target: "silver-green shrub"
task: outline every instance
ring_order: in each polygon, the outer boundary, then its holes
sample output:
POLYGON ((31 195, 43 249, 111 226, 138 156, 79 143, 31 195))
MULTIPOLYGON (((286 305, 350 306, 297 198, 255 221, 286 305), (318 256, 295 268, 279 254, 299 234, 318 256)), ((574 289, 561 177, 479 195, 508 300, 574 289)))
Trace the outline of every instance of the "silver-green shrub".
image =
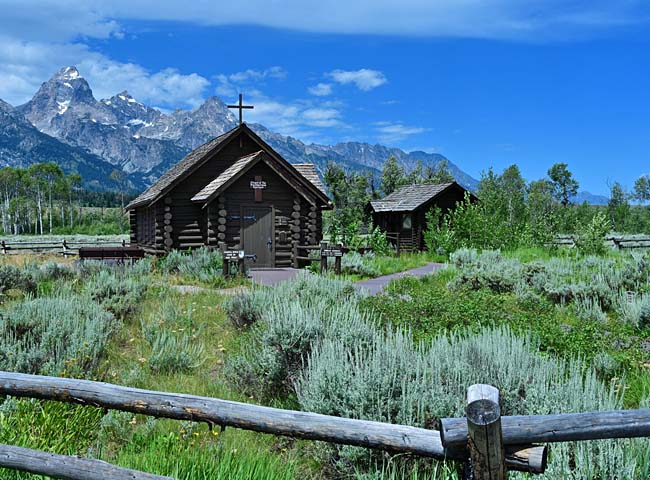
POLYGON ((95 303, 80 295, 67 295, 58 297, 30 299, 17 304, 5 311, 0 318, 0 369, 35 374, 58 375, 65 373, 77 375, 83 375, 89 372, 96 366, 104 351, 110 336, 116 325, 116 318, 95 303))
POLYGON ((22 269, 13 265, 0 265, 0 294, 11 289, 17 289, 27 293, 33 293, 36 288, 36 284, 34 278, 27 269, 22 269))
POLYGON ((148 277, 129 275, 121 275, 117 272, 102 270, 98 274, 91 277, 84 285, 84 292, 94 301, 101 305, 103 308, 112 313, 118 318, 122 319, 139 308, 144 294, 148 285, 148 277))
POLYGON ((650 293, 643 293, 637 294, 633 292, 620 292, 617 299, 615 308, 621 320, 625 322, 640 328, 644 328, 650 326, 650 293))
POLYGON ((222 253, 217 250, 202 248, 185 252, 175 250, 171 252, 158 263, 157 267, 161 273, 168 274, 177 274, 189 279, 193 279, 207 283, 219 283, 223 282, 222 268, 222 253))
POLYGON ((160 329, 155 337, 152 346, 152 352, 148 362, 149 366, 154 373, 166 373, 187 372, 203 363, 204 351, 203 345, 199 343, 189 334, 185 332, 179 333, 164 329, 160 329))
POLYGON ((348 252, 341 258, 341 269, 343 273, 361 275, 363 276, 374 277, 380 274, 379 270, 372 265, 372 261, 374 257, 374 254, 369 252, 363 255, 357 252, 348 252))
POLYGON ((191 310, 182 307, 172 299, 166 299, 160 304, 160 308, 141 321, 143 336, 151 348, 151 354, 148 360, 148 366, 155 373, 167 373, 186 372, 200 365, 205 357, 205 349, 202 343, 198 341, 200 333, 200 327, 195 324, 191 310))
MULTIPOLYGON (((229 377, 240 388, 250 395, 254 395, 258 398, 269 398, 292 392, 294 380, 301 369, 306 355, 324 338, 338 338, 343 344, 365 343, 370 336, 369 323, 365 315, 358 311, 354 287, 349 283, 324 277, 305 274, 279 285, 275 289, 257 288, 247 294, 251 309, 247 307, 247 316, 253 312, 257 321, 253 325, 244 354, 231 360, 228 367, 229 377)), ((233 315, 233 299, 229 303, 229 314, 233 315)))
MULTIPOLYGON (((307 364, 297 382, 298 399, 303 409, 332 415, 385 421, 431 428, 440 417, 464 415, 466 388, 473 383, 489 383, 500 389, 503 414, 540 414, 588 411, 621 408, 621 402, 614 392, 599 381, 594 372, 577 361, 567 361, 541 356, 536 353, 537 344, 529 338, 518 338, 504 328, 465 337, 456 335, 439 337, 427 345, 414 345, 410 334, 398 331, 376 332, 372 342, 365 346, 347 346, 335 340, 325 339, 309 356, 307 364)), ((644 467, 645 459, 636 457, 633 441, 601 441, 554 445, 547 473, 540 478, 554 479, 561 478, 637 478, 636 470, 644 467)))

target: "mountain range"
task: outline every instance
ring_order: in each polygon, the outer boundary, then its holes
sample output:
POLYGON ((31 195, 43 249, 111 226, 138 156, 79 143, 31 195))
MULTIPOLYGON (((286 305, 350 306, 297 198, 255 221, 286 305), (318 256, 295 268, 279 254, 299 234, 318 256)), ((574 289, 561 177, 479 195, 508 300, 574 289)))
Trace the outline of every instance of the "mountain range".
MULTIPOLYGON (((0 100, 0 165, 25 166, 35 162, 52 161, 58 163, 67 171, 79 171, 89 188, 114 188, 107 179, 111 171, 118 169, 125 173, 133 190, 141 191, 189 152, 214 137, 235 127, 238 121, 220 98, 212 96, 194 110, 176 110, 168 114, 143 104, 124 91, 106 99, 96 100, 90 86, 75 67, 70 66, 61 69, 40 87, 31 100, 22 105, 14 107, 0 100)), ((445 159, 454 178, 465 187, 475 191, 478 182, 442 155, 420 151, 406 152, 401 149, 359 142, 345 142, 334 145, 306 144, 295 138, 275 133, 258 124, 249 124, 260 136, 291 163, 314 163, 321 172, 330 160, 352 170, 370 170, 378 174, 385 160, 393 155, 408 172, 419 162, 424 166, 434 166, 445 159)))

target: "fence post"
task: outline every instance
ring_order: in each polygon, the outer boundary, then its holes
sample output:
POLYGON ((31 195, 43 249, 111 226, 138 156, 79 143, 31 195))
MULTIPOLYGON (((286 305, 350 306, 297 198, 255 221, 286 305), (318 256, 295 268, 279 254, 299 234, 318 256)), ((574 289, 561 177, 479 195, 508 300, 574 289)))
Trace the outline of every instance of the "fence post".
POLYGON ((466 416, 468 428, 468 444, 470 455, 471 472, 469 477, 473 480, 504 480, 506 476, 504 447, 503 447, 499 398, 499 392, 495 387, 483 384, 477 384, 469 387, 467 393, 467 399, 466 416))
POLYGON ((2 253, 5 254, 7 253, 7 248, 6 243, 3 239, 2 242, 2 253))
POLYGON ((296 269, 300 268, 299 267, 298 252, 299 252, 298 245, 298 241, 294 240, 292 246, 292 267, 296 269))
POLYGON ((327 271, 327 263, 328 259, 327 258, 324 254, 323 250, 327 248, 329 243, 324 241, 320 243, 320 273, 321 275, 325 272, 327 271))
MULTIPOLYGON (((340 276, 341 274, 341 269, 342 257, 340 256, 336 256, 335 259, 335 274, 340 276)), ((339 244, 339 247, 342 253, 343 245, 341 244, 339 244)))
POLYGON ((64 258, 67 255, 68 249, 66 240, 64 239, 62 243, 63 252, 64 258))

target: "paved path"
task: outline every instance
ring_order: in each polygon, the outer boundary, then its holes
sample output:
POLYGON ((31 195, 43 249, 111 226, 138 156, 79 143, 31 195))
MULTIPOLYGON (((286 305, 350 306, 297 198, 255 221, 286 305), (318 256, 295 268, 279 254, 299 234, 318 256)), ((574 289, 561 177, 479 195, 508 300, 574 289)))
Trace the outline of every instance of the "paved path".
MULTIPOLYGON (((406 271, 362 281, 354 283, 358 290, 364 290, 371 295, 375 295, 381 292, 392 280, 401 278, 407 276, 421 277, 432 273, 441 268, 444 264, 434 263, 430 263, 425 266, 406 271)), ((278 283, 292 279, 302 270, 290 268, 278 268, 276 269, 269 269, 251 270, 250 272, 253 283, 262 285, 274 285, 278 283)))
POLYGON ((370 295, 375 295, 381 293, 384 289, 392 280, 401 278, 407 276, 421 277, 432 273, 444 266, 444 264, 436 263, 430 263, 425 266, 401 272, 396 273, 354 283, 357 290, 365 290, 370 295))
POLYGON ((268 269, 250 270, 250 276, 254 284, 256 284, 269 286, 292 279, 302 270, 290 268, 270 268, 268 269))

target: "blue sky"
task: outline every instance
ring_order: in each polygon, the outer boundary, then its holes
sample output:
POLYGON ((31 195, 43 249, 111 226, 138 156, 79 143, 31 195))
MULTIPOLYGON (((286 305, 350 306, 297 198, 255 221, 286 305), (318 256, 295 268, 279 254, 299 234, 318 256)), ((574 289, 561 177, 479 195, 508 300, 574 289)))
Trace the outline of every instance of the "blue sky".
POLYGON ((637 1, 472 0, 338 1, 247 1, 243 2, 138 0, 127 1, 0 0, 0 98, 16 105, 29 99, 40 84, 62 66, 77 65, 100 99, 126 89, 141 101, 166 110, 195 107, 212 94, 232 102, 240 90, 257 108, 245 118, 306 142, 325 143, 355 140, 442 153, 476 178, 491 165, 497 171, 517 162, 528 180, 542 178, 552 162, 567 162, 584 189, 605 195, 615 179, 630 188, 639 175, 650 172, 650 8, 637 1))

